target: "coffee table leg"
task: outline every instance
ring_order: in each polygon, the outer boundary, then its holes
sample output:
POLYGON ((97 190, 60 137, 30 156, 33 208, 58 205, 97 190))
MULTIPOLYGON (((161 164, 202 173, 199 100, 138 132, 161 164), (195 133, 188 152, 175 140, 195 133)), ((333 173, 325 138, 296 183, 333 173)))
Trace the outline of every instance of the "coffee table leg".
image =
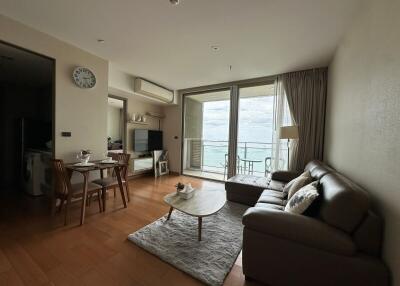
POLYGON ((202 225, 202 217, 198 217, 198 241, 201 241, 201 237, 202 225))
POLYGON ((169 220, 173 210, 173 207, 170 207, 169 213, 167 219, 168 220, 169 220))

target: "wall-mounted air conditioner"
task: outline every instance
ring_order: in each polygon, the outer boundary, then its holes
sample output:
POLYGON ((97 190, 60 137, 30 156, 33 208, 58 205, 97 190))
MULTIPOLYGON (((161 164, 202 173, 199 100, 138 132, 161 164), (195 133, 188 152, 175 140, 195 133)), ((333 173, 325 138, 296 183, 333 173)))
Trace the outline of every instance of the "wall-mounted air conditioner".
POLYGON ((136 78, 134 84, 134 89, 135 93, 155 99, 159 100, 160 101, 168 103, 172 103, 174 98, 174 94, 173 91, 167 89, 148 81, 141 78, 136 78))

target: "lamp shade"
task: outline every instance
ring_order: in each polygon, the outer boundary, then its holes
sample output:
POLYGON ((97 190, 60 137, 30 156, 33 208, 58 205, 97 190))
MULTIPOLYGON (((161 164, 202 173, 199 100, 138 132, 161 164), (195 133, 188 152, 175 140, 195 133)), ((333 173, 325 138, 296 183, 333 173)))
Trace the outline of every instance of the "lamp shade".
POLYGON ((297 139, 299 138, 298 131, 298 127, 296 126, 282 126, 284 127, 280 127, 280 139, 297 139))

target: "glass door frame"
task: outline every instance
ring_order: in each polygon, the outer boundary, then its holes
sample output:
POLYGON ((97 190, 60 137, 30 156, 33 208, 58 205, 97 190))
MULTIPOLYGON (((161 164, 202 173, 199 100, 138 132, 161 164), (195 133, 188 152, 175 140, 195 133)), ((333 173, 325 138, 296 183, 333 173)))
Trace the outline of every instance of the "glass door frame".
POLYGON ((123 132, 122 136, 123 146, 123 152, 126 153, 127 151, 127 139, 128 129, 127 131, 128 126, 127 121, 128 121, 127 114, 127 108, 128 103, 126 98, 115 95, 113 93, 109 93, 106 99, 111 98, 118 100, 121 100, 123 103, 123 109, 122 107, 123 117, 122 121, 123 129, 122 127, 123 132))
MULTIPOLYGON (((273 84, 278 76, 269 76, 266 77, 244 80, 213 85, 186 89, 179 91, 181 95, 181 128, 181 163, 180 174, 183 175, 184 157, 185 123, 185 96, 225 90, 230 90, 230 108, 229 121, 228 158, 228 166, 227 179, 236 175, 238 134, 239 104, 240 95, 239 93, 239 89, 245 87, 273 84)), ((190 175, 184 175, 187 176, 191 176, 201 178, 201 177, 190 175)))
MULTIPOLYGON (((231 103, 232 97, 232 86, 222 86, 217 88, 212 88, 202 89, 181 93, 182 102, 181 119, 182 124, 181 137, 181 168, 180 174, 182 175, 211 180, 221 181, 216 179, 206 178, 200 176, 185 174, 183 174, 184 170, 184 160, 186 160, 185 155, 184 157, 185 149, 184 151, 185 145, 185 131, 186 127, 185 116, 185 98, 194 95, 223 91, 229 91, 230 94, 229 99, 231 103)), ((231 149, 230 139, 231 117, 231 104, 230 102, 229 114, 229 118, 230 118, 228 126, 229 130, 228 145, 228 169, 227 178, 229 178, 229 167, 230 165, 229 160, 229 156, 231 149)))

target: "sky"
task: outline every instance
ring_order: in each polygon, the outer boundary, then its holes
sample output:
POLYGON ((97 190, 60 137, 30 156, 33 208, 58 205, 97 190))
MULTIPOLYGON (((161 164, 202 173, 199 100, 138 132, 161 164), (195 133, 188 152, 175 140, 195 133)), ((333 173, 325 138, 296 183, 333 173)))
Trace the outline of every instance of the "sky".
MULTIPOLYGON (((261 97, 240 98, 239 105, 239 121, 238 136, 239 142, 259 142, 268 143, 272 142, 273 105, 273 96, 259 96, 261 97)), ((226 100, 227 101, 221 101, 205 102, 203 108, 203 140, 216 140, 227 141, 229 132, 229 113, 230 101, 226 100)))

